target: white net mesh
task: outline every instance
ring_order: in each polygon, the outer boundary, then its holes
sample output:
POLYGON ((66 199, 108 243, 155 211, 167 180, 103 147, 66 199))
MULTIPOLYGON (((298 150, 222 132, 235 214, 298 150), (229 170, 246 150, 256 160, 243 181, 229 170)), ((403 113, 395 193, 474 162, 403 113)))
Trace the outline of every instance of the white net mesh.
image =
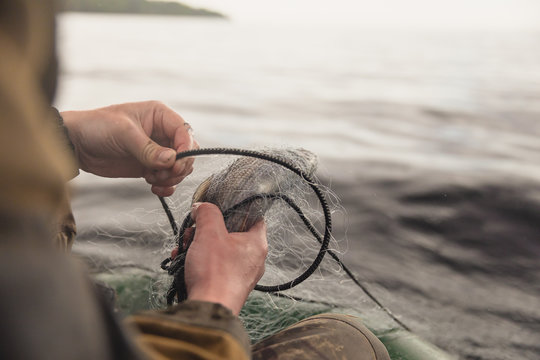
MULTIPOLYGON (((108 217, 104 224, 89 226, 81 230, 74 252, 84 258, 97 279, 114 288, 117 293, 117 305, 125 314, 140 310, 166 307, 165 294, 173 278, 158 267, 162 260, 170 255, 171 250, 176 246, 168 220, 158 200, 148 195, 145 187, 143 202, 149 207, 122 210, 108 217)), ((253 341, 265 337, 284 327, 310 315, 328 311, 342 311, 361 315, 367 325, 376 331, 384 331, 396 326, 393 320, 377 307, 345 274, 338 263, 326 255, 319 268, 306 281, 291 289, 282 292, 283 297, 257 292, 251 294, 241 316, 253 341)), ((319 252, 320 244, 306 228, 294 210, 282 201, 275 201, 265 214, 269 247, 265 274, 259 283, 265 285, 276 285, 288 282, 297 277, 309 267, 319 252)), ((276 165, 262 160, 256 173, 265 173, 267 180, 278 186, 271 191, 282 191, 298 205, 320 234, 324 233, 325 222, 321 207, 312 189, 302 178, 285 169, 274 170, 276 165)), ((179 225, 188 213, 195 190, 203 180, 229 166, 238 157, 230 156, 197 156, 194 173, 184 180, 177 191, 167 202, 179 225)), ((328 188, 324 190, 333 214, 343 218, 344 211, 338 206, 338 201, 328 188)), ((332 238, 328 247, 338 255, 346 251, 346 241, 332 238)), ((133 190, 126 193, 133 195, 135 202, 141 194, 133 190)), ((261 181, 251 181, 249 186, 254 186, 261 181)), ((256 191, 265 190, 264 186, 256 191)))

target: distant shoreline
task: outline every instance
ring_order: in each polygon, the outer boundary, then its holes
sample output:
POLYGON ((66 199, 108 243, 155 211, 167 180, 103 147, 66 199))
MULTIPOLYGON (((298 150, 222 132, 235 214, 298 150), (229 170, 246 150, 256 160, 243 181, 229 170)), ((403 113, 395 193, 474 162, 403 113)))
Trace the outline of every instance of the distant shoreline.
POLYGON ((109 0, 105 2, 97 0, 62 0, 60 12, 98 13, 103 14, 126 14, 149 15, 189 16, 190 17, 209 17, 226 19, 226 16, 218 12, 200 8, 193 8, 182 3, 167 1, 158 1, 136 0, 125 1, 109 0))

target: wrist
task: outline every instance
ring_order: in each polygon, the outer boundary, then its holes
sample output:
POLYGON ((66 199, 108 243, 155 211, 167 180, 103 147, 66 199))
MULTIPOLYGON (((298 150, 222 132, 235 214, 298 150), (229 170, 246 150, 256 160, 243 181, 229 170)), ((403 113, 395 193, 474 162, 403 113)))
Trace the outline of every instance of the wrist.
POLYGON ((87 113, 90 111, 63 111, 59 113, 63 119, 64 125, 67 131, 68 137, 70 141, 73 148, 73 152, 77 163, 80 170, 81 169, 87 171, 84 166, 81 149, 81 139, 79 135, 81 123, 86 120, 88 116, 87 113))
POLYGON ((247 295, 245 294, 237 294, 230 288, 226 288, 220 289, 216 287, 202 287, 195 287, 188 290, 188 300, 193 300, 217 303, 227 308, 232 311, 232 313, 238 316, 245 302, 247 295))
MULTIPOLYGON (((52 107, 52 110, 57 121, 58 131, 59 136, 64 144, 65 152, 70 154, 76 164, 78 164, 78 159, 77 154, 75 150, 75 147, 71 139, 69 130, 66 124, 62 115, 56 108, 52 107)), ((79 174, 78 166, 76 166, 72 175, 73 178, 79 174)))

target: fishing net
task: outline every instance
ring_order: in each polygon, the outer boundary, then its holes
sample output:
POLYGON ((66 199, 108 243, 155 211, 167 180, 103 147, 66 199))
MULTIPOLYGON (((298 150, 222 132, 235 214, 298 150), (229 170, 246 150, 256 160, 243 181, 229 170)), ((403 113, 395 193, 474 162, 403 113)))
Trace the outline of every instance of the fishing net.
MULTIPOLYGON (((97 280, 116 290, 116 306, 125 315, 141 310, 162 308, 167 305, 166 295, 173 278, 159 267, 162 260, 170 256, 171 251, 177 244, 168 220, 157 199, 149 195, 147 187, 134 187, 124 193, 131 198, 122 204, 127 205, 138 203, 137 207, 120 209, 103 223, 82 228, 74 252, 85 260, 97 280)), ((269 293, 254 291, 250 296, 240 316, 254 342, 305 317, 324 312, 343 312, 360 316, 367 325, 377 333, 383 333, 397 327, 396 320, 377 305, 344 269, 336 259, 347 250, 347 240, 330 237, 328 247, 334 258, 326 254, 318 267, 306 280, 287 290, 269 293)), ((193 195, 205 180, 215 177, 214 191, 235 192, 234 202, 249 194, 270 192, 284 194, 295 203, 322 238, 325 231, 325 219, 321 205, 309 181, 274 163, 264 160, 251 163, 250 173, 244 173, 250 181, 237 181, 243 188, 225 182, 232 181, 224 176, 234 164, 238 164, 238 156, 210 155, 196 158, 195 172, 184 180, 172 197, 167 198, 167 203, 179 226, 189 212, 193 195)), ((264 206, 264 218, 267 225, 267 235, 269 247, 265 273, 259 283, 268 286, 286 283, 296 278, 311 266, 321 249, 321 245, 296 210, 286 202, 278 199, 270 201, 264 206)), ((345 210, 340 208, 338 200, 329 189, 318 185, 327 198, 331 214, 338 226, 345 226, 345 210)), ((291 158, 285 149, 264 149, 263 153, 276 155, 292 160, 308 174, 316 169, 311 158, 291 158)), ((113 190, 110 197, 123 196, 121 192, 113 190)), ((234 203, 225 203, 223 208, 230 208, 234 203)))

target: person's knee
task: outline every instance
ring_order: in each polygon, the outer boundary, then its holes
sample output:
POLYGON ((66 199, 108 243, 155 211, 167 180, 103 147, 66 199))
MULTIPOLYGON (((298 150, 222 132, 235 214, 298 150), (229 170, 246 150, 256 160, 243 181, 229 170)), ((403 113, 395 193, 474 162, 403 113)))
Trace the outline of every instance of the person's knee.
POLYGON ((328 313, 317 315, 304 319, 255 346, 254 353, 263 356, 254 356, 255 359, 267 359, 269 354, 275 355, 280 359, 307 359, 316 358, 325 359, 390 360, 389 355, 385 347, 373 333, 363 325, 359 318, 349 315, 328 313))
POLYGON ((327 333, 334 341, 345 349, 347 349, 346 353, 350 358, 363 359, 376 359, 389 360, 390 358, 386 349, 382 343, 362 322, 359 317, 343 314, 325 313, 310 317, 299 322, 298 325, 303 326, 309 325, 316 328, 325 328, 327 333))

